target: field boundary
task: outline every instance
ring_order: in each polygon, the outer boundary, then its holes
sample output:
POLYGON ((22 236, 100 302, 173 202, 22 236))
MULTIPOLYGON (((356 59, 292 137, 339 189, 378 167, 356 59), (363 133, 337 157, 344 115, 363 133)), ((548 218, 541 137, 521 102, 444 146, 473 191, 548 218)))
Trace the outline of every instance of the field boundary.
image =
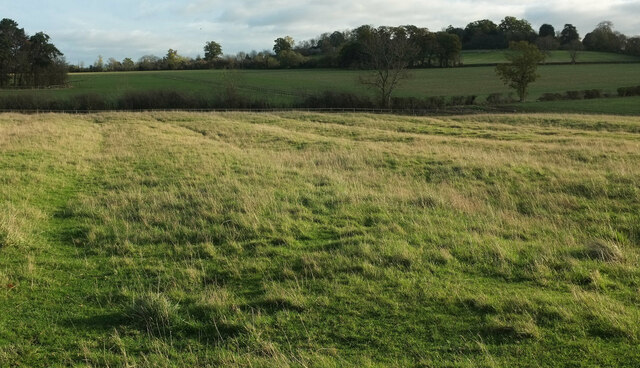
MULTIPOLYGON (((581 65, 595 65, 618 64, 640 64, 640 60, 636 61, 594 61, 580 62, 578 61, 574 63, 570 62, 553 62, 541 63, 537 65, 544 66, 558 66, 581 65)), ((499 63, 489 63, 467 64, 462 64, 457 67, 463 68, 482 67, 494 67, 503 64, 507 64, 507 62, 503 62, 499 63)))
POLYGON ((0 109, 0 113, 44 114, 50 113, 67 114, 88 114, 109 112, 110 113, 131 113, 154 112, 227 112, 270 113, 271 112, 307 112, 330 113, 360 113, 383 114, 424 116, 429 115, 444 115, 463 114, 484 113, 495 112, 493 113, 509 112, 514 113, 512 109, 484 106, 481 110, 473 109, 438 109, 434 110, 422 109, 395 109, 373 108, 236 108, 184 109, 120 109, 114 110, 110 109, 100 110, 40 110, 0 109))

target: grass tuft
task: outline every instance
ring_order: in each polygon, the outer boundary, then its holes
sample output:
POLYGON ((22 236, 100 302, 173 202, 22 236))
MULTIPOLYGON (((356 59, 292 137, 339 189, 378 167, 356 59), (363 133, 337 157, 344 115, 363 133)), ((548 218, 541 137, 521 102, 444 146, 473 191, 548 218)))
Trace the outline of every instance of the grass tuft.
POLYGON ((611 241, 606 241, 598 239, 595 239, 588 242, 584 250, 584 254, 589 258, 595 260, 606 262, 619 262, 624 259, 624 255, 621 249, 615 242, 611 241))

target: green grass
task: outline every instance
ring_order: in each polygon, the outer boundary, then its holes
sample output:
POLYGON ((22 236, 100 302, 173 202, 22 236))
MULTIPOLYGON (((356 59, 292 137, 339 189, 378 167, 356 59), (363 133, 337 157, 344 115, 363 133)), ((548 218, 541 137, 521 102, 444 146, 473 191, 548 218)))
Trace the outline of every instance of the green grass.
MULTIPOLYGON (((471 50, 467 51, 462 51, 461 60, 464 65, 485 64, 502 63, 507 61, 505 57, 505 50, 471 50)), ((597 62, 640 62, 640 58, 635 56, 621 54, 589 51, 582 51, 578 53, 576 63, 597 62)), ((560 63, 570 63, 571 59, 568 51, 558 50, 551 51, 545 62, 560 63)))
MULTIPOLYGON (((263 99, 284 104, 291 103, 304 96, 330 90, 363 94, 372 93, 357 81, 362 72, 341 70, 301 70, 231 71, 208 70, 204 71, 181 71, 71 74, 71 88, 52 90, 0 91, 0 96, 11 94, 34 94, 40 98, 67 98, 72 95, 95 93, 114 99, 129 91, 170 89, 203 96, 218 96, 223 92, 226 81, 231 81, 238 86, 240 93, 252 98, 263 99)), ((490 93, 507 93, 511 92, 498 78, 493 67, 430 69, 411 70, 412 77, 398 88, 396 95, 406 97, 478 95, 481 102, 490 93)), ((637 64, 607 65, 596 65, 540 66, 541 78, 530 86, 530 99, 534 100, 544 93, 564 92, 568 90, 599 89, 615 94, 618 87, 633 86, 640 84, 640 69, 637 64)))
POLYGON ((637 366, 640 362, 640 164, 640 120, 636 117, 568 115, 485 115, 439 118, 421 118, 378 115, 286 113, 273 114, 105 113, 90 115, 0 115, 0 366, 418 366, 485 367, 544 366, 562 367, 637 366))
POLYGON ((585 100, 576 100, 539 102, 535 102, 516 104, 508 107, 514 111, 523 112, 565 113, 600 114, 631 115, 640 115, 640 97, 626 97, 624 98, 609 98, 585 100))

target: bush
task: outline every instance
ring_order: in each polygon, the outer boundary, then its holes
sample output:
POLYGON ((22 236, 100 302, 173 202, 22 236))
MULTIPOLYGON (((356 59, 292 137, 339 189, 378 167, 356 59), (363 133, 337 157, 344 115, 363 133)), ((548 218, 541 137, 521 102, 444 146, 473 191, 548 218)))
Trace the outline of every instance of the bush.
MULTIPOLYGON (((302 103, 302 108, 374 108, 375 104, 369 97, 358 95, 351 93, 326 91, 320 94, 307 97, 302 103)), ((392 101, 394 107, 397 102, 395 98, 392 101)))
POLYGON ((49 102, 45 100, 37 98, 31 94, 20 94, 16 95, 12 95, 2 96, 0 99, 0 109, 5 110, 44 110, 48 108, 49 102))
POLYGON ((128 110, 164 109, 181 109, 201 108, 206 107, 206 103, 192 96, 184 94, 180 92, 174 91, 156 90, 158 91, 142 91, 128 92, 118 100, 118 108, 128 110))
POLYGON ((466 96, 465 103, 465 105, 469 106, 470 105, 474 105, 477 98, 477 95, 468 95, 470 96, 466 96))
POLYGON ((566 98, 570 100, 579 100, 584 99, 585 94, 584 93, 583 91, 567 91, 566 94, 566 98))
POLYGON ((492 93, 486 98, 486 102, 489 104, 497 105, 498 104, 504 104, 511 103, 515 102, 515 100, 512 93, 506 95, 502 93, 492 93))
POLYGON ((640 96, 640 86, 637 86, 633 87, 624 87, 618 88, 618 95, 621 97, 636 96, 640 96))
POLYGON ((96 93, 89 93, 85 94, 73 96, 68 100, 66 104, 59 101, 54 101, 50 106, 51 110, 56 110, 60 109, 65 110, 79 110, 86 111, 101 110, 105 110, 109 108, 109 105, 105 99, 105 97, 100 95, 96 93))
POLYGON ((544 93, 539 99, 539 101, 553 101, 564 100, 565 98, 565 96, 560 93, 544 93))
POLYGON ((585 100, 586 99, 590 99, 601 98, 603 97, 603 93, 602 90, 598 89, 590 89, 592 90, 587 90, 583 91, 585 100))
POLYGON ((425 107, 426 109, 435 110, 442 109, 446 106, 446 102, 444 97, 442 96, 435 96, 433 97, 429 97, 425 99, 425 107))

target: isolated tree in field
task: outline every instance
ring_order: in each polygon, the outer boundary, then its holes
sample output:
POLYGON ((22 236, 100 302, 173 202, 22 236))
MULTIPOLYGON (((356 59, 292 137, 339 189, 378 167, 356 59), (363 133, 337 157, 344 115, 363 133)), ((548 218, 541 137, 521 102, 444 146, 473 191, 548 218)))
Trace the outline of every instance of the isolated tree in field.
POLYGON ((570 58, 572 64, 575 64, 577 60, 578 55, 580 51, 584 50, 584 47, 582 43, 578 40, 574 40, 569 43, 564 46, 564 47, 569 53, 570 58))
POLYGON ((379 97, 380 105, 387 108, 391 108, 391 98, 392 94, 401 81, 410 77, 407 68, 411 60, 416 56, 417 50, 416 46, 412 43, 405 36, 394 34, 392 30, 383 27, 374 30, 363 42, 363 49, 367 57, 366 66, 372 71, 370 75, 360 79, 362 83, 378 91, 379 97))
POLYGON ((524 102, 527 94, 528 85, 536 80, 539 76, 537 73, 538 64, 544 60, 545 56, 536 46, 525 41, 511 42, 509 48, 510 52, 506 55, 509 64, 501 64, 497 66, 496 71, 498 75, 506 85, 516 90, 519 96, 520 102, 524 102))
POLYGON ((222 54, 222 49, 220 44, 214 41, 208 41, 204 47, 205 59, 208 62, 212 62, 219 58, 222 54))

